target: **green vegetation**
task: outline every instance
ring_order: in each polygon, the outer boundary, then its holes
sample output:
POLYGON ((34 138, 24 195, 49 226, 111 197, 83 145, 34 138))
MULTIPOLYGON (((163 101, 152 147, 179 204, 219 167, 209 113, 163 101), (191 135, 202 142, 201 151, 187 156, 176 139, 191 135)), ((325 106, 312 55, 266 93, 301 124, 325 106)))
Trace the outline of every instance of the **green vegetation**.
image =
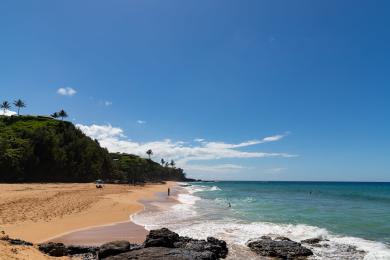
MULTIPOLYGON (((38 116, 0 116, 0 182, 87 182, 102 179, 107 181, 136 182, 172 180, 186 180, 182 169, 177 169, 173 167, 165 167, 148 159, 144 159, 134 155, 124 154, 111 154, 105 149, 100 146, 97 140, 93 140, 85 135, 70 122, 56 120, 50 117, 38 116)), ((65 117, 67 113, 58 116, 65 117)))
POLYGON ((0 107, 1 107, 1 110, 2 108, 5 115, 6 111, 10 109, 11 107, 10 103, 7 101, 3 101, 0 107))
POLYGON ((116 176, 122 176, 123 180, 127 181, 131 183, 148 181, 146 182, 152 182, 164 180, 172 180, 181 181, 185 180, 185 175, 182 169, 178 168, 179 169, 174 168, 164 167, 157 163, 149 159, 140 158, 139 156, 126 154, 113 153, 111 156, 113 160, 115 172, 116 176))
POLYGON ((18 109, 17 114, 20 115, 20 110, 21 108, 25 108, 26 106, 26 104, 20 99, 16 100, 14 102, 15 107, 19 108, 18 109))

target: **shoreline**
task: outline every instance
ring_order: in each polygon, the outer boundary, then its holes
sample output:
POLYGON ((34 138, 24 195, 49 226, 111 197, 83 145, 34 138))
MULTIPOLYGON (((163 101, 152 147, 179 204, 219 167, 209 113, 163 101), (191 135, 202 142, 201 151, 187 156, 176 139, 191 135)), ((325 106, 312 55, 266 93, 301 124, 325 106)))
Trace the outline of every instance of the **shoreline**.
POLYGON ((144 239, 147 233, 145 229, 131 221, 131 215, 135 214, 146 209, 140 200, 152 200, 156 197, 156 193, 165 191, 169 187, 174 187, 177 182, 168 182, 164 184, 147 184, 144 186, 134 186, 111 184, 106 185, 103 192, 95 188, 93 184, 0 184, 0 198, 3 203, 0 203, 0 229, 5 231, 7 235, 36 243, 44 242, 62 237, 77 232, 87 231, 91 229, 114 226, 119 224, 128 223, 138 227, 138 232, 141 228, 145 231, 140 238, 134 240, 138 242, 144 239), (54 216, 47 216, 49 210, 56 211, 59 206, 66 209, 60 212, 65 214, 54 214, 54 216), (25 203, 33 203, 26 209, 25 203), (42 200, 48 204, 42 207, 42 200), (32 218, 21 222, 29 216, 32 218), (72 205, 73 201, 77 205, 72 205))

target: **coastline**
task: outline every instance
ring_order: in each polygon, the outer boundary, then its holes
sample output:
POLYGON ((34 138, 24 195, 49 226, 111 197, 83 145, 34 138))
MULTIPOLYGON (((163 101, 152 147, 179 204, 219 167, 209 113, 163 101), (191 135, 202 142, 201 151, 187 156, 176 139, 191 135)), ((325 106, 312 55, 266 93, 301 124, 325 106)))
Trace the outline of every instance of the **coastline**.
MULTIPOLYGON (((62 237, 79 232, 102 228, 112 227, 116 225, 128 224, 127 231, 136 230, 139 236, 133 237, 129 242, 141 242, 148 232, 142 227, 131 222, 130 216, 145 209, 144 205, 139 201, 144 200, 153 200, 158 192, 166 192, 167 188, 176 186, 176 182, 167 182, 163 184, 147 184, 143 186, 135 186, 111 184, 105 185, 104 189, 96 189, 94 184, 58 184, 0 184, 0 231, 5 231, 6 235, 35 243, 39 243, 51 240, 57 240, 62 237)), ((112 236, 108 234, 103 240, 112 241, 112 236)), ((74 242, 69 239, 69 243, 74 242)))

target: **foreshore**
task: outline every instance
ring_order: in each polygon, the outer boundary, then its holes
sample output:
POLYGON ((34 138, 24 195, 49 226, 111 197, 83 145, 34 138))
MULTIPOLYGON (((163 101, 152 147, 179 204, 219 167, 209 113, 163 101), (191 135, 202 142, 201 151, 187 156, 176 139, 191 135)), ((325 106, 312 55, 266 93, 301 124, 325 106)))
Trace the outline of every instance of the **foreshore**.
MULTIPOLYGON (((64 184, 60 183, 50 184, 0 184, 0 231, 4 231, 6 235, 35 243, 39 243, 51 240, 57 241, 61 238, 66 240, 65 242, 92 245, 114 240, 116 235, 124 235, 113 232, 105 232, 106 229, 119 224, 118 230, 123 230, 131 236, 127 239, 131 242, 138 243, 144 240, 147 232, 144 228, 130 222, 129 216, 145 209, 140 200, 153 200, 157 192, 166 192, 168 188, 175 186, 175 182, 168 182, 164 184, 149 184, 142 186, 135 186, 112 184, 105 185, 103 189, 96 189, 94 184, 64 184), (98 241, 93 240, 93 236, 88 236, 88 231, 92 229, 96 232, 100 231, 98 241)), ((49 259, 28 247, 27 252, 19 248, 19 254, 13 252, 12 248, 1 241, 0 252, 9 253, 4 259, 49 259)))

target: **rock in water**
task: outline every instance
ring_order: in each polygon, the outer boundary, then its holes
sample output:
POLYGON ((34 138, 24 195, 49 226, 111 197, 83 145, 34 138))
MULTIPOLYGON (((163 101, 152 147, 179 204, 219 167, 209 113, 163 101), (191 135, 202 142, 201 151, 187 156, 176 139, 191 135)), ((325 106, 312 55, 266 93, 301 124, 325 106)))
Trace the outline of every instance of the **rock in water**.
POLYGON ((178 248, 153 247, 146 248, 135 250, 106 258, 104 260, 127 260, 131 259, 144 260, 152 260, 150 259, 157 260, 213 260, 217 259, 215 255, 211 252, 207 251, 201 252, 190 250, 178 248))
POLYGON ((313 255, 313 252, 309 249, 304 247, 299 243, 293 241, 283 240, 261 239, 258 240, 248 241, 247 246, 254 252, 262 256, 275 257, 282 259, 306 259, 307 256, 313 255))
POLYGON ((126 252, 128 252, 130 249, 131 244, 127 241, 114 241, 102 245, 99 250, 98 253, 98 259, 102 259, 108 257, 108 256, 112 256, 126 252))
POLYGON ((56 243, 51 242, 47 243, 39 244, 38 249, 39 247, 39 250, 51 256, 53 256, 58 257, 67 255, 67 250, 66 246, 62 243, 56 243))
POLYGON ((166 228, 161 228, 163 229, 151 230, 147 236, 145 241, 144 244, 145 247, 166 247, 170 248, 174 247, 174 243, 178 241, 179 240, 179 236, 177 233, 173 232, 166 228))

